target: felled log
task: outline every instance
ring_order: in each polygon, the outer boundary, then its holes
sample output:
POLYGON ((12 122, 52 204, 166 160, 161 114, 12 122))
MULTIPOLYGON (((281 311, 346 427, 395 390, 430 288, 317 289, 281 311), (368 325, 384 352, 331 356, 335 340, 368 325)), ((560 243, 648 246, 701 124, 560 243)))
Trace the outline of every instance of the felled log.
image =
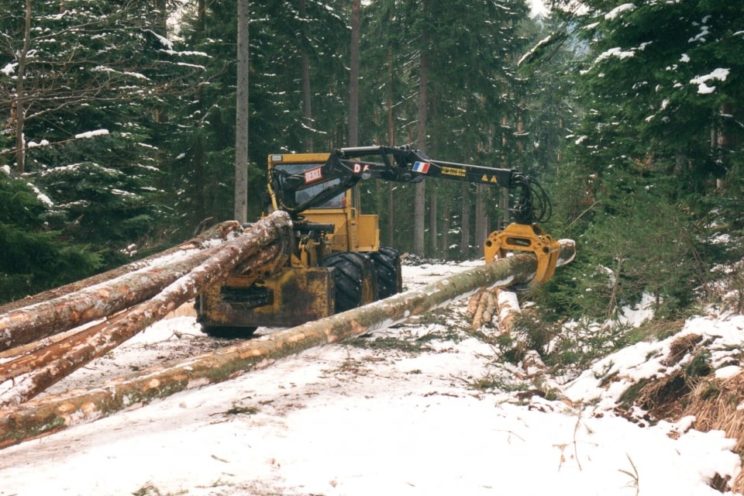
MULTIPOLYGON (((481 287, 505 286, 529 281, 535 274, 536 261, 531 255, 516 255, 448 277, 418 290, 414 290, 320 320, 308 323, 258 339, 248 341, 166 367, 153 367, 138 375, 111 380, 101 388, 85 391, 73 391, 34 400, 18 406, 0 408, 0 447, 16 444, 24 440, 58 431, 69 426, 107 416, 121 409, 150 402, 186 389, 227 380, 246 371, 268 364, 273 360, 299 352, 314 346, 335 342, 373 330, 388 327, 415 315, 423 313, 454 298, 465 295, 481 287)), ((575 250, 572 242, 561 245, 564 260, 571 259, 575 250)))
MULTIPOLYGON (((0 351, 37 340, 107 316, 152 297, 165 287, 210 257, 217 247, 211 247, 213 239, 225 237, 240 226, 236 221, 222 223, 205 237, 200 237, 154 256, 85 280, 20 301, 27 304, 0 314, 0 351)), ((20 304, 16 302, 3 308, 20 304)))
POLYGON ((0 315, 12 310, 60 297, 87 287, 104 282, 151 265, 155 265, 175 253, 196 248, 204 248, 217 241, 226 239, 230 234, 240 230, 240 223, 231 219, 216 225, 197 236, 180 244, 147 257, 93 276, 14 301, 0 305, 0 315))
POLYGON ((286 254, 282 249, 281 237, 289 237, 289 216, 283 212, 278 212, 252 225, 243 235, 223 245, 207 260, 190 272, 174 282, 151 299, 121 313, 107 321, 86 329, 50 346, 4 364, 0 364, 0 405, 17 404, 29 399, 74 371, 119 345, 196 295, 203 288, 227 277, 239 263, 258 276, 263 266, 271 264, 276 258, 286 254), (245 264, 250 257, 254 257, 249 267, 245 264))
MULTIPOLYGON (((520 312, 519 304, 516 293, 503 288, 484 288, 471 296, 467 308, 467 313, 471 320, 471 327, 475 330, 480 329, 483 325, 491 323, 498 310, 499 319, 499 329, 502 334, 510 332, 515 318, 520 312)), ((567 239, 559 240, 561 248, 556 266, 561 266, 571 262, 575 255, 575 241, 567 239)))
POLYGON ((73 334, 80 332, 81 328, 75 328, 70 330, 58 333, 36 341, 0 351, 0 363, 7 362, 12 359, 16 359, 36 351, 47 347, 68 337, 73 334))
MULTIPOLYGON (((109 320, 68 335, 63 339, 32 350, 21 356, 5 363, 0 364, 0 384, 13 384, 5 393, 0 387, 0 405, 21 402, 27 400, 96 358, 102 356, 169 312, 163 302, 179 307, 180 294, 173 294, 166 289, 155 301, 147 302, 119 314, 109 320), (145 311, 146 319, 136 318, 145 311), (147 305, 155 308, 148 309, 147 305)), ((257 276, 265 266, 270 264, 282 254, 280 243, 275 243, 248 258, 244 264, 255 268, 253 272, 257 276)), ((188 284, 186 275, 181 282, 188 284)))
POLYGON ((514 324, 515 319, 520 315, 521 311, 516 292, 506 289, 497 289, 495 297, 497 303, 499 322, 499 330, 501 334, 510 334, 514 324))

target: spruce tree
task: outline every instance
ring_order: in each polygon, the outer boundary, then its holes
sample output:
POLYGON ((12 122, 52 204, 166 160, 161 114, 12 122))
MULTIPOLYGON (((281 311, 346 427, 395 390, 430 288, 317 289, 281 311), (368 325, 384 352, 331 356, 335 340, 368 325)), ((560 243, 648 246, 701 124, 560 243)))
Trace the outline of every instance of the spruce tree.
POLYGON ((14 176, 8 166, 1 166, 0 171, 0 245, 2 249, 0 260, 0 302, 17 299, 49 287, 66 283, 84 277, 100 267, 102 258, 89 246, 71 243, 68 237, 50 229, 48 221, 52 204, 50 200, 31 184, 14 176))
POLYGON ((190 54, 177 51, 161 32, 164 15, 149 2, 130 2, 122 7, 111 3, 70 0, 63 2, 30 2, 30 36, 26 37, 14 15, 3 17, 1 29, 8 35, 0 64, 8 68, 0 78, 10 97, 1 110, 11 116, 10 121, 23 124, 24 140, 16 140, 13 147, 24 152, 24 160, 13 165, 29 174, 28 178, 53 199, 55 214, 49 220, 51 226, 64 232, 66 236, 100 246, 107 265, 119 263, 126 247, 152 233, 163 215, 164 199, 156 186, 162 153, 152 141, 163 118, 169 95, 190 87, 189 78, 202 71, 190 54), (18 51, 13 48, 25 43, 29 46, 24 73, 16 72, 18 51), (20 79, 24 90, 18 93, 20 79))
POLYGON ((570 230, 565 234, 578 237, 584 247, 582 258, 564 275, 576 277, 573 291, 586 301, 592 298, 574 287, 596 288, 588 293, 601 294, 594 309, 630 302, 643 291, 653 293, 666 308, 677 308, 689 299, 695 286, 704 281, 706 272, 701 264, 706 234, 700 230, 709 211, 716 211, 716 224, 741 217, 741 126, 741 100, 744 89, 744 66, 740 56, 744 43, 740 30, 744 10, 738 2, 646 2, 637 4, 589 0, 585 14, 572 17, 569 24, 586 54, 576 78, 584 114, 574 133, 569 135, 572 145, 566 152, 566 162, 572 164, 560 180, 561 220, 570 230), (618 290, 612 294, 595 289, 613 287, 618 290), (621 271, 613 268, 621 260, 621 271))

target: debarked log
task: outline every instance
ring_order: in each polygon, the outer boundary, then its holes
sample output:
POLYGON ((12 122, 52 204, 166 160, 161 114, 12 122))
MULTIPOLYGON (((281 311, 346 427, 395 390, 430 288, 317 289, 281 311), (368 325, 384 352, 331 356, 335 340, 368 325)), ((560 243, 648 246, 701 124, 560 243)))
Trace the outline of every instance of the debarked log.
POLYGON ((211 240, 224 238, 240 225, 235 221, 220 224, 206 237, 200 237, 154 256, 85 280, 20 301, 27 304, 14 309, 7 305, 8 311, 0 314, 0 351, 23 345, 110 315, 154 296, 165 287, 210 257, 219 247, 211 240))
POLYGON ((15 309, 28 306, 62 296, 96 284, 104 282, 151 265, 157 265, 163 260, 175 253, 182 251, 196 248, 197 249, 208 247, 221 240, 225 240, 232 233, 237 232, 241 229, 239 221, 232 220, 220 223, 206 230, 197 236, 180 244, 149 256, 99 274, 20 299, 0 305, 0 315, 15 309))
POLYGON ((127 310, 102 323, 92 326, 61 341, 17 359, 0 365, 0 405, 17 404, 32 398, 48 387, 94 359, 103 355, 166 315, 198 293, 203 288, 227 277, 235 267, 253 257, 251 267, 257 275, 263 266, 272 265, 277 257, 287 256, 283 239, 291 236, 289 216, 283 212, 277 212, 250 226, 241 236, 223 245, 207 260, 190 272, 169 285, 154 297, 127 310))
MULTIPOLYGON (((103 387, 86 391, 72 391, 33 400, 19 406, 0 408, 0 447, 8 446, 25 440, 54 432, 76 424, 101 418, 128 407, 147 403, 183 390, 229 379, 246 371, 268 364, 272 361, 322 344, 335 342, 398 323, 414 315, 421 314, 453 299, 470 293, 482 287, 496 287, 528 282, 535 274, 536 260, 530 255, 517 255, 447 277, 426 287, 401 294, 320 320, 308 323, 261 338, 251 340, 169 366, 151 368, 138 375, 111 380, 103 387)), ((576 247, 571 240, 561 242, 561 265, 573 259, 576 247)))

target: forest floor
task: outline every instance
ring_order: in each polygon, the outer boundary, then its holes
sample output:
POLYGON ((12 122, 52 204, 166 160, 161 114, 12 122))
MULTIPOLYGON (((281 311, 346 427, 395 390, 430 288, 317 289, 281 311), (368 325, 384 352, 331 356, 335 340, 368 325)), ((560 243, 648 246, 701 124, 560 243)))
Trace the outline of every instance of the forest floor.
MULTIPOLYGON (((5 449, 0 453, 0 495, 366 495, 442 495, 513 494, 695 496, 726 494, 739 473, 741 448, 720 430, 698 431, 704 420, 713 428, 725 402, 733 436, 744 404, 724 394, 737 389, 744 341, 744 316, 709 307, 685 322, 676 323, 657 336, 608 353, 582 366, 543 366, 541 361, 512 363, 505 359, 506 341, 471 330, 462 299, 406 323, 345 342, 311 349, 223 383, 188 391, 52 435, 5 449)), ((205 337, 187 310, 145 330, 135 338, 56 385, 50 392, 87 387, 160 361, 182 358, 223 346, 226 342, 205 337)), ((404 266, 404 284, 409 290, 482 262, 459 264, 428 263, 404 266)), ((564 327, 579 348, 591 342, 606 328, 576 325, 564 327)))

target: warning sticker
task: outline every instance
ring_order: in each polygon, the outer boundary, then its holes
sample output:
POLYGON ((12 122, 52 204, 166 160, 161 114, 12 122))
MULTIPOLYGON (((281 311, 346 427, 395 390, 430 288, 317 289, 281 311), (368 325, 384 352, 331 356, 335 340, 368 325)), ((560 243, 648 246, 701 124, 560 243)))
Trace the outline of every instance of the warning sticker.
POLYGON ((442 167, 441 169, 441 173, 447 175, 461 177, 465 177, 467 172, 463 169, 454 167, 442 167))
POLYGON ((305 183, 308 184, 322 179, 322 168, 315 168, 304 172, 305 183))

